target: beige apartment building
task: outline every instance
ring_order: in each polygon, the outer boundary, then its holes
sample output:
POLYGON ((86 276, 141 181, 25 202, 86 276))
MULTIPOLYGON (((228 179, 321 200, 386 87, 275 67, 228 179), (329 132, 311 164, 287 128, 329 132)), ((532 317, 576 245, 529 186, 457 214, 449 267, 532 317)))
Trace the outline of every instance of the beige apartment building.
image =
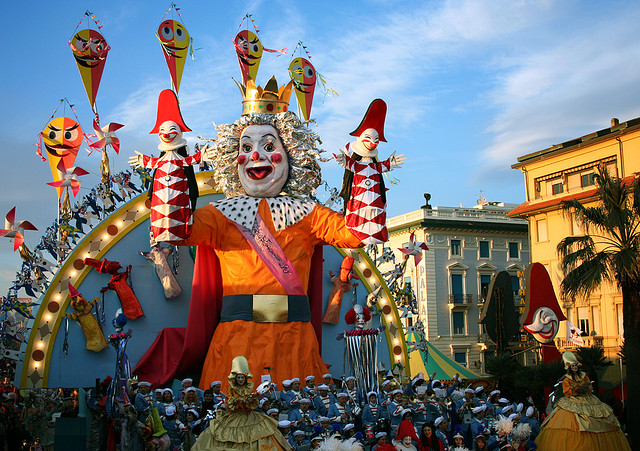
MULTIPOLYGON (((415 241, 425 242, 430 249, 422 252, 424 258, 416 266, 412 257, 407 263, 404 275, 404 283, 410 285, 416 297, 418 314, 402 319, 406 327, 419 318, 423 323, 426 340, 446 357, 478 374, 484 374, 487 359, 495 354, 495 345, 491 342, 478 321, 492 276, 499 271, 506 271, 511 275, 516 307, 520 307, 522 297, 519 293, 520 281, 518 274, 523 272, 530 260, 527 221, 506 216, 516 206, 497 202, 488 202, 482 197, 475 206, 467 208, 424 205, 420 210, 389 218, 387 224, 390 236, 385 246, 393 251, 397 262, 402 261, 402 255, 398 249, 410 241, 410 237, 413 232, 415 241)), ((522 362, 526 364, 535 362, 535 355, 526 353, 521 355, 522 362)), ((393 269, 391 262, 381 265, 381 272, 393 269)))
MULTIPOLYGON (((622 294, 612 285, 603 287, 588 299, 560 299, 559 287, 563 277, 556 251, 557 245, 564 237, 583 233, 573 219, 562 213, 561 201, 575 199, 588 206, 597 203, 594 175, 599 165, 604 165, 611 174, 623 178, 632 178, 640 173, 640 117, 621 123, 614 117, 610 127, 518 158, 518 162, 511 167, 521 170, 524 174, 526 197, 527 201, 511 211, 508 216, 527 219, 529 224, 530 254, 532 262, 541 262, 549 272, 561 305, 568 319, 582 330, 586 347, 595 344, 603 346, 608 357, 615 359, 623 337, 622 304, 622 294)), ((565 330, 561 330, 555 341, 561 350, 576 346, 566 340, 565 330)))

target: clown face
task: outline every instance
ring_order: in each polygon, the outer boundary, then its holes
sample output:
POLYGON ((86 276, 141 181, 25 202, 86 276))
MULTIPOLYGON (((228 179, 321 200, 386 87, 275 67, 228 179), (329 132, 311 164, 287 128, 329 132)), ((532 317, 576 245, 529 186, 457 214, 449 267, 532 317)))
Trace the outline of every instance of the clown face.
POLYGON ((366 323, 366 321, 364 313, 357 313, 356 315, 355 324, 354 324, 356 329, 364 329, 364 327, 366 323))
POLYGON ((409 446, 411 445, 412 441, 412 440, 411 436, 406 436, 402 438, 402 444, 408 447, 409 446))
POLYGON ((160 139, 160 144, 158 145, 158 149, 163 151, 172 150, 182 146, 186 145, 186 140, 182 138, 182 132, 179 125, 172 121, 166 121, 161 124, 158 134, 160 139))
POLYGON ((555 312, 550 307, 540 307, 534 314, 532 323, 528 325, 524 325, 524 329, 533 335, 535 339, 541 343, 549 343, 554 339, 558 332, 558 327, 559 321, 555 312))
POLYGON ((258 197, 273 197, 280 193, 288 178, 289 166, 287 154, 275 128, 269 125, 252 125, 244 129, 240 138, 240 147, 238 157, 238 173, 240 181, 245 191, 249 196, 258 197))
POLYGON ((379 136, 378 132, 374 129, 370 128, 365 130, 356 140, 356 144, 353 148, 353 151, 359 155, 366 158, 373 158, 377 157, 378 153, 377 147, 379 142, 379 136))

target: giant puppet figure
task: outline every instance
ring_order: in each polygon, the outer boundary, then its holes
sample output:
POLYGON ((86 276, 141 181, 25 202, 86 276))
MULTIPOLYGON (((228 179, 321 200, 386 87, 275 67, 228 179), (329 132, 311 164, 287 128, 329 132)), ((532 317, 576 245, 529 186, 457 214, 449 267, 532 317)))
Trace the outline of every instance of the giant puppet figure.
POLYGON ((319 379, 328 372, 320 354, 308 296, 312 260, 316 246, 327 244, 350 248, 360 246, 361 242, 347 229, 342 215, 306 199, 320 183, 318 136, 304 126, 296 116, 287 110, 292 88, 291 83, 279 88, 274 77, 263 87, 256 87, 252 80, 240 86, 243 96, 243 115, 235 123, 217 126, 217 138, 204 151, 213 164, 216 183, 227 197, 194 211, 191 236, 179 244, 198 246, 187 329, 165 329, 139 363, 134 373, 159 385, 176 376, 201 367, 200 387, 208 388, 211 381, 222 380, 230 373, 232 358, 244 355, 253 368, 273 367, 273 381, 280 382, 286 378, 314 375, 319 379), (198 356, 203 352, 207 353, 203 366, 198 356))
POLYGON ((179 241, 189 237, 191 228, 192 214, 198 195, 198 190, 192 166, 200 163, 201 153, 197 152, 193 155, 188 155, 187 142, 182 136, 183 132, 191 131, 184 123, 179 107, 177 96, 172 90, 164 90, 159 95, 157 119, 156 124, 150 134, 158 133, 160 140, 158 148, 161 152, 160 157, 156 158, 144 155, 136 151, 137 155, 130 157, 129 162, 134 168, 142 167, 153 170, 153 183, 151 199, 151 226, 153 235, 156 241, 170 242, 179 241))
POLYGON ((366 244, 377 244, 386 242, 388 238, 388 232, 386 226, 386 198, 385 187, 382 174, 402 165, 405 161, 405 156, 392 154, 389 159, 378 162, 378 145, 380 141, 386 142, 384 135, 384 125, 387 108, 386 103, 380 99, 375 99, 370 105, 359 126, 350 134, 357 137, 356 141, 347 144, 340 155, 336 155, 339 164, 345 168, 342 190, 340 194, 343 198, 345 207, 346 225, 354 234, 366 244))

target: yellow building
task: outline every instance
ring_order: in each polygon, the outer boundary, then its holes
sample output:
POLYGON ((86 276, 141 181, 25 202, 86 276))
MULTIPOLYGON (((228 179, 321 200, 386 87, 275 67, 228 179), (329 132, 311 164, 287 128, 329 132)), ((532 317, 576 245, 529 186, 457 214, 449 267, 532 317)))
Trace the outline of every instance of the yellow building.
MULTIPOLYGON (((611 127, 520 157, 512 167, 521 170, 524 174, 527 201, 510 212, 508 216, 528 219, 531 261, 542 263, 549 272, 561 305, 568 319, 583 331, 585 346, 596 344, 603 346, 608 357, 615 358, 621 344, 623 332, 622 311, 622 294, 612 285, 603 287, 588 299, 561 299, 559 287, 563 277, 556 251, 557 245, 564 237, 583 233, 572 219, 563 214, 561 202, 565 200, 576 199, 588 206, 597 202, 594 175, 599 165, 605 165, 611 174, 621 178, 632 177, 640 171, 640 117, 620 124, 614 117, 611 122, 611 127)), ((565 331, 561 330, 555 341, 561 350, 575 346, 571 343, 567 343, 565 331)))

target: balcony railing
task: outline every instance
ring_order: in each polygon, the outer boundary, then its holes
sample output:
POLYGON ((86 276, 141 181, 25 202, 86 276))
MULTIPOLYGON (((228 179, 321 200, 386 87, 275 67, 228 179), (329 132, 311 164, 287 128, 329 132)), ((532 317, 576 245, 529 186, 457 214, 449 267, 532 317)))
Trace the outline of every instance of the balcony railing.
POLYGON ((472 304, 473 300, 473 295, 471 294, 465 294, 467 295, 459 294, 451 294, 453 295, 449 295, 449 299, 448 301, 450 305, 468 305, 472 304))
MULTIPOLYGON (((586 336, 581 338, 584 343, 583 347, 589 347, 596 346, 603 347, 603 336, 586 336)), ((561 338, 556 338, 555 340, 558 348, 562 348, 566 349, 582 347, 573 342, 573 341, 561 338)))

